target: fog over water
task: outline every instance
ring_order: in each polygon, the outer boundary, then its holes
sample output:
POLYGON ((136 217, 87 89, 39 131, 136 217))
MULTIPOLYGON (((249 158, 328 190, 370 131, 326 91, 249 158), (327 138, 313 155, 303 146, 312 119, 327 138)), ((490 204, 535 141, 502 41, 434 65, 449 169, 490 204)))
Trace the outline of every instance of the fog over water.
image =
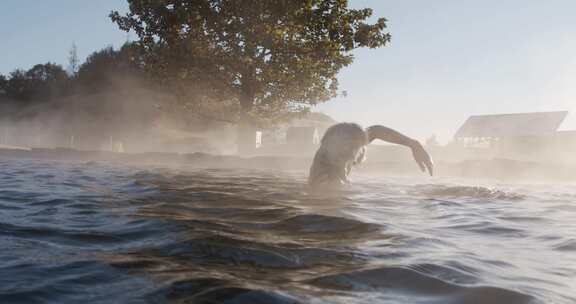
POLYGON ((576 301, 575 290, 576 263, 575 186, 568 184, 490 184, 469 180, 388 177, 355 174, 353 186, 340 192, 320 196, 307 193, 304 172, 237 169, 196 169, 184 166, 132 166, 106 162, 73 162, 2 160, 0 164, 0 247, 0 302, 8 303, 93 303, 162 302, 233 303, 572 303, 576 301))

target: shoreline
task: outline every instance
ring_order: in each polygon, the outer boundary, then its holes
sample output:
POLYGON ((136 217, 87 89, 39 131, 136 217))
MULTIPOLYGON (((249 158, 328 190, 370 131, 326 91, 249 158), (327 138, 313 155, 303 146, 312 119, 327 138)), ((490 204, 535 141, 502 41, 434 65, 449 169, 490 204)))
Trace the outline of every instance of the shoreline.
MULTIPOLYGON (((18 147, 9 148, 1 147, 0 152, 0 159, 26 159, 68 161, 94 161, 117 162, 129 164, 146 164, 187 165, 198 168, 213 168, 217 169, 228 168, 249 169, 290 170, 307 171, 312 161, 312 157, 282 156, 263 155, 254 156, 219 155, 199 152, 193 153, 148 152, 136 153, 123 153, 104 151, 86 151, 63 148, 40 148, 22 149, 18 147)), ((483 178, 505 181, 551 181, 572 182, 576 181, 576 164, 557 164, 522 161, 507 159, 493 159, 489 160, 468 160, 452 162, 442 161, 436 163, 435 176, 442 177, 483 178)), ((365 163, 360 165, 354 171, 371 174, 377 173, 387 176, 406 176, 422 174, 414 163, 410 161, 382 161, 370 159, 365 163)))

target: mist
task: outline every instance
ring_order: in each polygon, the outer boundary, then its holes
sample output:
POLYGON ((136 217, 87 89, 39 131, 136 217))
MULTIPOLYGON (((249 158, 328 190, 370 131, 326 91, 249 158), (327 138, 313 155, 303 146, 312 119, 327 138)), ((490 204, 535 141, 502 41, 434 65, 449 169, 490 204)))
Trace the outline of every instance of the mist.
POLYGON ((113 84, 96 92, 80 89, 71 95, 23 106, 14 101, 3 100, 1 111, 4 115, 0 116, 0 145, 27 148, 73 149, 87 151, 108 151, 132 153, 159 152, 187 153, 192 152, 231 153, 233 146, 233 134, 230 124, 204 120, 191 113, 170 112, 165 110, 166 105, 175 103, 173 96, 149 88, 140 80, 127 77, 115 77, 111 75, 110 80, 113 84))
MULTIPOLYGON (((37 152, 49 149, 76 151, 113 152, 116 156, 109 155, 103 158, 128 162, 187 163, 197 167, 248 168, 307 171, 326 129, 337 122, 328 116, 319 113, 294 119, 281 124, 260 129, 258 147, 250 154, 242 158, 236 157, 237 125, 232 122, 217 121, 182 111, 168 111, 169 106, 179 104, 175 97, 163 91, 150 89, 147 83, 135 77, 109 75, 111 85, 95 93, 88 90, 79 90, 68 96, 24 107, 17 106, 17 102, 5 100, 2 104, 2 113, 11 113, 0 118, 0 144, 3 149, 32 149, 37 152), (295 128, 305 132, 292 139, 286 134, 295 128), (145 158, 133 156, 147 152, 150 156, 145 158)), ((536 136, 522 136, 502 138, 482 138, 460 142, 454 138, 443 145, 433 137, 421 141, 435 160, 435 177, 451 177, 480 178, 520 182, 528 180, 537 181, 576 181, 576 132, 559 127, 553 133, 536 136)), ((366 162, 355 170, 355 175, 388 176, 422 176, 408 148, 376 141, 368 147, 366 162)), ((89 160, 95 154, 86 154, 79 159, 89 160)), ((53 156, 36 153, 34 157, 49 158, 53 156)), ((564 118, 559 125, 565 127, 564 118)), ((416 127, 425 127, 417 122, 416 127)))

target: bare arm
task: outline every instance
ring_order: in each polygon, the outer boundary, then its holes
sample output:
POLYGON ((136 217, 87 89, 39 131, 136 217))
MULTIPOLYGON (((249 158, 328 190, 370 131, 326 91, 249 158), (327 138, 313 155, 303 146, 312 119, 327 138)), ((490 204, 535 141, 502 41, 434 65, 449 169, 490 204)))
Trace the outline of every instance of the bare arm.
POLYGON ((394 130, 384 126, 379 125, 375 125, 367 128, 368 141, 371 142, 375 139, 379 139, 387 142, 406 146, 410 148, 415 140, 414 140, 394 130))
POLYGON ((427 170, 430 175, 433 175, 433 162, 429 154, 426 152, 424 148, 418 141, 408 137, 392 129, 379 125, 370 126, 366 131, 369 143, 375 139, 379 139, 387 142, 401 145, 409 147, 412 151, 413 157, 423 172, 427 170))

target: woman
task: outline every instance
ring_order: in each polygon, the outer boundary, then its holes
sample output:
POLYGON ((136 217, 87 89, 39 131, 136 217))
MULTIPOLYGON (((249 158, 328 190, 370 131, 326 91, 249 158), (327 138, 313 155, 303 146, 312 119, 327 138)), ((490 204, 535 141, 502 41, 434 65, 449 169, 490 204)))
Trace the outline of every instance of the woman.
POLYGON ((353 123, 339 123, 330 127, 325 133, 321 141, 321 145, 315 155, 310 171, 308 183, 311 187, 342 185, 349 183, 348 176, 353 166, 365 160, 366 146, 375 139, 379 139, 391 143, 403 145, 411 148, 413 156, 415 160, 423 172, 428 171, 431 176, 433 173, 433 163, 431 158, 419 142, 389 128, 379 125, 371 126, 365 130, 357 124, 353 123))

